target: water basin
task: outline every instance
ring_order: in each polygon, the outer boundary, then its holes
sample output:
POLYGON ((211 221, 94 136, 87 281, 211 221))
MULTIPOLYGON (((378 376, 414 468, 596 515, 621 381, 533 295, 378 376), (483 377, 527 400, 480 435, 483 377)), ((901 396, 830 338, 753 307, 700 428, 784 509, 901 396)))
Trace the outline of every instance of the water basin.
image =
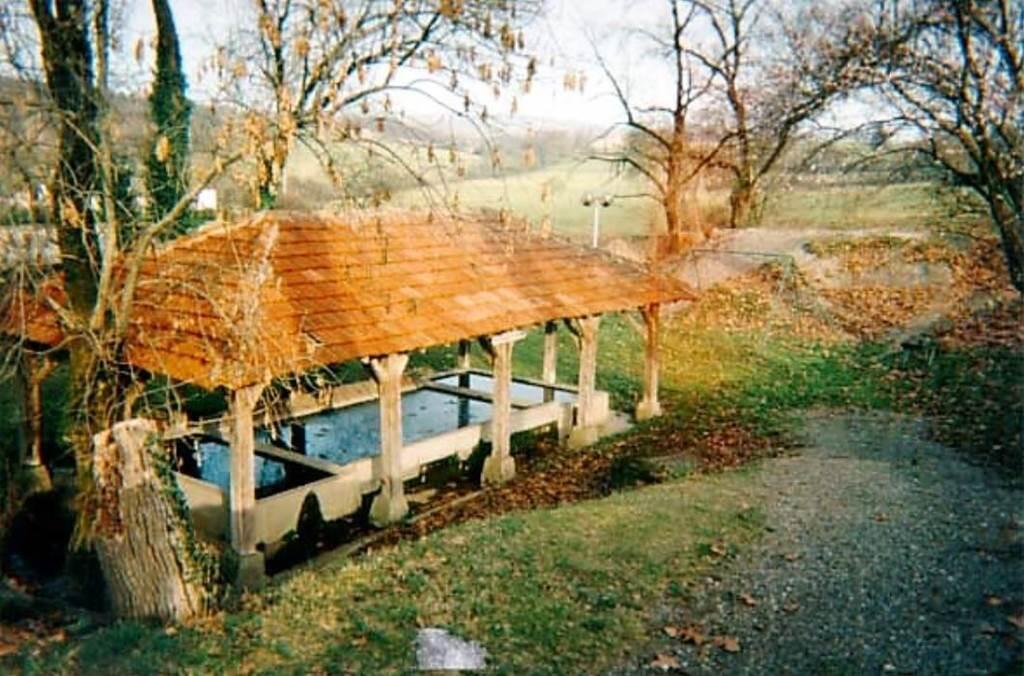
MULTIPOLYGON (((573 403, 576 399, 576 395, 572 392, 523 382, 513 379, 510 385, 510 394, 512 399, 533 403, 543 403, 545 390, 554 391, 554 400, 563 403, 573 403)), ((469 388, 489 394, 493 392, 494 384, 494 378, 488 374, 469 373, 469 388)), ((436 383, 452 386, 460 386, 460 375, 452 375, 434 379, 436 383)))
MULTIPOLYGON (((380 436, 379 404, 376 399, 364 403, 314 414, 282 423, 275 431, 279 440, 291 446, 291 423, 304 424, 306 439, 306 455, 325 459, 338 464, 345 464, 361 458, 379 454, 380 436)), ((489 403, 445 393, 422 389, 404 394, 402 398, 402 419, 403 443, 410 443, 474 424, 485 422, 491 418, 491 407, 489 403)), ((272 434, 265 428, 259 428, 256 436, 266 442, 270 442, 272 434)))

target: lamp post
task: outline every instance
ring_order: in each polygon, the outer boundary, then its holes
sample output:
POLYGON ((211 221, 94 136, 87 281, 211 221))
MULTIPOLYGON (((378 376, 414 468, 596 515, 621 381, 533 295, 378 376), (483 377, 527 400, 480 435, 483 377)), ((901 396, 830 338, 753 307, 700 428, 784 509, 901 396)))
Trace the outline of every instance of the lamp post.
POLYGON ((610 194, 605 194, 597 196, 587 193, 582 197, 582 205, 585 207, 593 207, 592 238, 592 247, 597 248, 599 240, 600 216, 600 209, 608 207, 613 203, 614 196, 610 194))

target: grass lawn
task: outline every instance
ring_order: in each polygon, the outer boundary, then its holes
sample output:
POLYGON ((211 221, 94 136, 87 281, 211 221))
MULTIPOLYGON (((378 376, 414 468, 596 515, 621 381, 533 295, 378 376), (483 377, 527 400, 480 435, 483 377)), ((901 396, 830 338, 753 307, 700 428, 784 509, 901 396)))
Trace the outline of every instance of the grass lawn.
MULTIPOLYGON (((713 566, 723 548, 732 555, 762 531, 760 511, 743 488, 758 472, 756 463, 729 473, 684 476, 659 485, 571 505, 472 521, 354 559, 334 560, 319 569, 299 569, 274 581, 266 592, 242 598, 235 608, 194 626, 170 628, 130 622, 111 625, 81 639, 6 660, 6 666, 29 673, 390 673, 410 671, 414 665, 414 636, 418 627, 439 626, 484 644, 498 673, 579 673, 600 671, 649 646, 653 613, 687 591, 687 582, 713 566)), ((720 429, 739 426, 755 437, 781 440, 794 430, 794 412, 816 405, 892 408, 899 405, 923 364, 900 363, 876 346, 814 344, 750 332, 714 333, 670 324, 666 348, 674 356, 665 374, 668 414, 624 438, 642 453, 679 452, 709 444, 720 429), (902 367, 907 378, 886 377, 902 367)), ((617 366, 634 362, 639 343, 629 322, 620 319, 602 323, 602 373, 623 400, 635 390, 635 374, 617 366)), ((959 353, 933 357, 927 387, 970 387, 979 398, 978 363, 959 353)), ((525 373, 536 367, 539 335, 532 335, 516 349, 525 373)), ((1013 376, 1014 356, 987 352, 991 375, 1013 376)), ((575 368, 567 357, 559 366, 575 368)), ((989 410, 989 424, 1000 414, 989 410)))
POLYGON ((780 227, 798 229, 831 229, 884 228, 913 230, 923 228, 950 230, 966 222, 974 222, 978 217, 955 216, 952 193, 938 190, 937 186, 926 183, 895 183, 876 186, 836 185, 818 187, 798 186, 792 189, 771 194, 764 212, 763 225, 767 227, 780 227))
POLYGON ((757 509, 744 503, 745 472, 695 478, 558 509, 515 514, 492 520, 471 522, 360 560, 335 562, 322 570, 299 572, 260 595, 243 600, 243 609, 216 617, 200 626, 170 630, 127 622, 101 630, 84 641, 21 662, 27 673, 253 672, 258 673, 390 673, 410 671, 415 665, 413 639, 418 626, 441 626, 485 644, 499 673, 576 673, 598 671, 647 643, 649 612, 667 595, 684 593, 686 582, 714 561, 711 546, 717 542, 734 549, 757 535, 761 527, 757 509))
MULTIPOLYGON (((938 343, 908 352, 887 345, 804 335, 787 328, 778 309, 753 283, 743 282, 736 293, 707 294, 698 306, 666 320, 663 336, 662 396, 667 415, 578 453, 610 453, 650 460, 679 459, 664 483, 573 504, 470 521, 355 558, 331 560, 319 568, 301 568, 273 580, 267 591, 238 599, 224 612, 191 626, 170 628, 135 622, 117 623, 77 638, 42 647, 26 643, 20 654, 0 658, 0 669, 33 673, 397 673, 414 669, 414 634, 419 627, 440 626, 485 645, 497 673, 593 673, 617 664, 628 654, 645 654, 656 631, 656 613, 688 593, 688 582, 756 539, 763 529, 760 507, 745 489, 758 473, 757 458, 787 448, 796 437, 803 409, 820 406, 925 413, 937 419, 940 438, 980 457, 1000 460, 1019 476, 1019 450, 1013 444, 1024 403, 1024 362, 1019 348, 994 346, 945 347, 938 343), (694 474, 692 468, 712 469, 746 463, 739 471, 694 474), (736 323, 714 320, 727 313, 736 323)), ((629 316, 609 316, 601 321, 598 386, 611 391, 615 407, 626 409, 638 399, 642 349, 640 334, 629 316)), ((542 336, 535 330, 514 348, 515 371, 539 376, 542 336)), ((560 331, 559 377, 572 383, 578 365, 570 333, 560 331)), ((453 361, 451 348, 419 355, 417 363, 442 367, 453 361)))

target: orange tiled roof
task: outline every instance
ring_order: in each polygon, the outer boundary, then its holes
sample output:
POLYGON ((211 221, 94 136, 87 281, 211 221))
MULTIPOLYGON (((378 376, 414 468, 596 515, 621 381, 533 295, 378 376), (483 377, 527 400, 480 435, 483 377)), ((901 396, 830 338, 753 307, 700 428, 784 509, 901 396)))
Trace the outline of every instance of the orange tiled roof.
POLYGON ((268 211, 234 224, 214 223, 155 252, 142 268, 126 356, 134 366, 207 387, 234 387, 355 358, 407 351, 534 325, 548 320, 583 316, 694 297, 686 285, 595 250, 500 225, 411 213, 328 215, 268 211))

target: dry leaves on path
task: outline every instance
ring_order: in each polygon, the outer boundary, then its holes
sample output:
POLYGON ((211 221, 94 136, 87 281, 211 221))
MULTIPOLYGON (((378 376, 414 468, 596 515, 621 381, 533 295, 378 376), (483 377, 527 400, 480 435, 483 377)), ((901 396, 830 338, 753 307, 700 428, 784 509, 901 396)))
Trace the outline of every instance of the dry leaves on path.
POLYGON ((734 636, 715 636, 712 641, 713 645, 729 653, 738 653, 741 649, 739 639, 734 636))
POLYGON ((666 672, 681 669, 681 665, 678 658, 670 654, 666 654, 659 653, 655 657, 649 664, 650 667, 654 669, 666 672))

